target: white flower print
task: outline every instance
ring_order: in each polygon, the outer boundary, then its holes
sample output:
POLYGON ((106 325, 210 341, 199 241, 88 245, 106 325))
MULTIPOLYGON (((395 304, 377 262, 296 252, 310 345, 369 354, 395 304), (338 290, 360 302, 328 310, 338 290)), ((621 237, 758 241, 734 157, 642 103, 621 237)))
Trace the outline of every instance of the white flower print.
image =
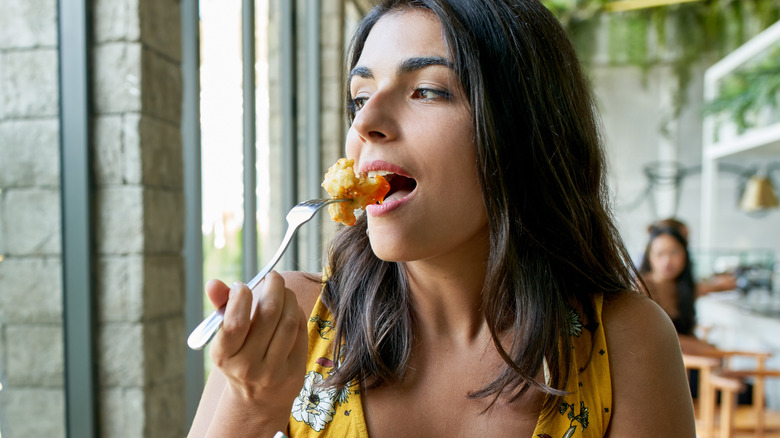
POLYGON ((292 409, 292 415, 295 420, 307 424, 314 430, 318 432, 322 431, 327 423, 331 422, 336 409, 335 402, 336 389, 321 389, 316 386, 323 381, 323 375, 314 371, 309 371, 306 376, 303 388, 295 400, 292 409))
POLYGON ((339 390, 335 391, 335 398, 339 405, 341 405, 347 402, 352 392, 348 386, 345 386, 339 390))
POLYGON ((573 309, 569 307, 569 329, 570 335, 578 337, 581 335, 583 326, 581 318, 579 314, 573 309))

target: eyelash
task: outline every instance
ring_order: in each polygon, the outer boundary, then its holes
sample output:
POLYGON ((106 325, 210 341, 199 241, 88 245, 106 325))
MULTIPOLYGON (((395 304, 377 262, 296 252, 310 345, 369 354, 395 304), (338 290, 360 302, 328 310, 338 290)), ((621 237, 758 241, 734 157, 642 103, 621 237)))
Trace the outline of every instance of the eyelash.
MULTIPOLYGON (((413 97, 425 100, 440 98, 449 99, 452 94, 444 90, 428 88, 415 88, 412 93, 413 97), (424 93, 432 93, 436 96, 426 98, 421 96, 424 93)), ((362 97, 351 98, 348 102, 348 110, 353 115, 361 109, 362 109, 369 97, 362 97)))
POLYGON ((413 95, 419 95, 422 93, 434 93, 435 97, 428 97, 430 98, 420 97, 423 99, 435 99, 437 96, 445 99, 449 99, 451 95, 450 93, 444 90, 435 89, 431 88, 418 88, 414 90, 413 95))
POLYGON ((367 97, 358 97, 354 98, 350 98, 348 102, 348 109, 349 113, 353 115, 361 109, 365 104, 368 99, 367 97))

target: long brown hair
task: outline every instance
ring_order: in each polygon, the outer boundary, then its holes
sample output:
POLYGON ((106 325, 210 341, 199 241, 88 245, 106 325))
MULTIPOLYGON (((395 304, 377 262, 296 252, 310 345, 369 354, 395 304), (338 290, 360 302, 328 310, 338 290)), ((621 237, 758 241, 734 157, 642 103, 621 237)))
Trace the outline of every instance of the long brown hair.
MULTIPOLYGON (((507 366, 489 385, 471 394, 474 398, 507 394, 515 401, 532 386, 547 392, 545 409, 552 409, 565 386, 571 357, 567 315, 572 305, 593 318, 592 297, 600 292, 608 296, 635 286, 633 266, 609 213, 603 154, 591 92, 573 48, 558 21, 538 0, 388 0, 381 3, 363 19, 353 40, 349 68, 355 67, 372 26, 386 13, 405 8, 423 8, 434 13, 441 22, 445 42, 472 109, 480 182, 489 223, 490 251, 482 294, 484 314, 497 350, 507 366), (549 385, 535 379, 545 360, 551 365, 549 385), (507 349, 498 340, 511 334, 507 349)), ((363 217, 354 227, 344 227, 334 239, 329 252, 329 273, 322 299, 334 315, 336 332, 334 352, 340 363, 327 382, 335 386, 356 382, 371 387, 402 379, 412 350, 415 324, 403 263, 385 262, 373 255, 366 233, 366 221, 363 217)))

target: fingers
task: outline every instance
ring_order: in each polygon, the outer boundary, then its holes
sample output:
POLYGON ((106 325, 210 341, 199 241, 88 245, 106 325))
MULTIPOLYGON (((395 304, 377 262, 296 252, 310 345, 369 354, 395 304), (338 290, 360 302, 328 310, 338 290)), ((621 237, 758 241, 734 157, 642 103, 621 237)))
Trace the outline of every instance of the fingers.
POLYGON ((213 279, 206 284, 205 289, 207 295, 212 304, 216 309, 220 308, 225 305, 228 300, 228 296, 230 288, 226 284, 219 280, 213 279))
POLYGON ((298 307, 299 323, 297 330, 298 333, 289 358, 289 362, 294 366, 298 365, 300 375, 304 375, 306 371, 306 361, 308 354, 308 335, 307 326, 308 318, 301 307, 298 307))
POLYGON ((284 280, 277 272, 270 272, 259 286, 259 290, 256 293, 258 297, 255 305, 251 323, 250 331, 243 348, 257 355, 261 358, 265 356, 271 339, 275 336, 276 328, 282 316, 284 310, 285 294, 285 285, 284 280))
POLYGON ((289 289, 284 289, 282 309, 273 335, 268 346, 264 360, 269 366, 278 366, 287 362, 295 346, 299 339, 301 323, 305 326, 303 314, 298 304, 294 293, 289 289))
MULTIPOLYGON (((230 383, 231 392, 245 399, 260 400, 292 400, 300 390, 305 375, 306 359, 308 351, 307 318, 299 306, 295 294, 285 287, 284 279, 278 274, 272 271, 255 291, 256 303, 253 303, 253 294, 243 283, 236 283, 229 288, 221 282, 210 282, 207 287, 211 301, 217 303, 227 295, 223 326, 212 343, 210 351, 211 359, 230 383)), ((289 405, 285 409, 289 415, 289 405)))
POLYGON ((256 298, 254 303, 251 291, 243 283, 236 283, 230 288, 218 281, 210 281, 206 288, 209 297, 215 305, 228 296, 222 328, 218 333, 211 348, 212 361, 219 366, 226 360, 238 355, 243 355, 244 360, 257 361, 263 366, 271 368, 284 367, 295 356, 295 363, 305 363, 307 348, 306 317, 298 304, 294 293, 286 288, 283 277, 274 271, 267 275, 254 294, 256 298))
POLYGON ((241 351, 249 334, 251 327, 250 315, 252 308, 252 293, 243 283, 235 282, 228 292, 228 298, 221 330, 217 333, 215 341, 212 346, 211 353, 212 359, 219 365, 222 359, 232 357, 241 351))

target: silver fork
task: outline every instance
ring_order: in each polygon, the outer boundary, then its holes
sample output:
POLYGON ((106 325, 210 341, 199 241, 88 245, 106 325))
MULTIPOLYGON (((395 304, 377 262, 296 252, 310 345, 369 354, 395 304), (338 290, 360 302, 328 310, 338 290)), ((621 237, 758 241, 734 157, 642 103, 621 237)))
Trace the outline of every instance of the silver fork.
MULTIPOLYGON (((282 257, 292 238, 301 226, 312 219, 320 209, 331 203, 344 201, 348 199, 314 199, 299 203, 290 210, 286 217, 288 227, 281 244, 271 259, 261 271, 246 284, 249 289, 253 290, 282 257)), ((224 318, 225 305, 215 311, 203 320, 191 333, 187 341, 189 347, 194 350, 199 350, 203 348, 209 343, 221 326, 224 318)))

